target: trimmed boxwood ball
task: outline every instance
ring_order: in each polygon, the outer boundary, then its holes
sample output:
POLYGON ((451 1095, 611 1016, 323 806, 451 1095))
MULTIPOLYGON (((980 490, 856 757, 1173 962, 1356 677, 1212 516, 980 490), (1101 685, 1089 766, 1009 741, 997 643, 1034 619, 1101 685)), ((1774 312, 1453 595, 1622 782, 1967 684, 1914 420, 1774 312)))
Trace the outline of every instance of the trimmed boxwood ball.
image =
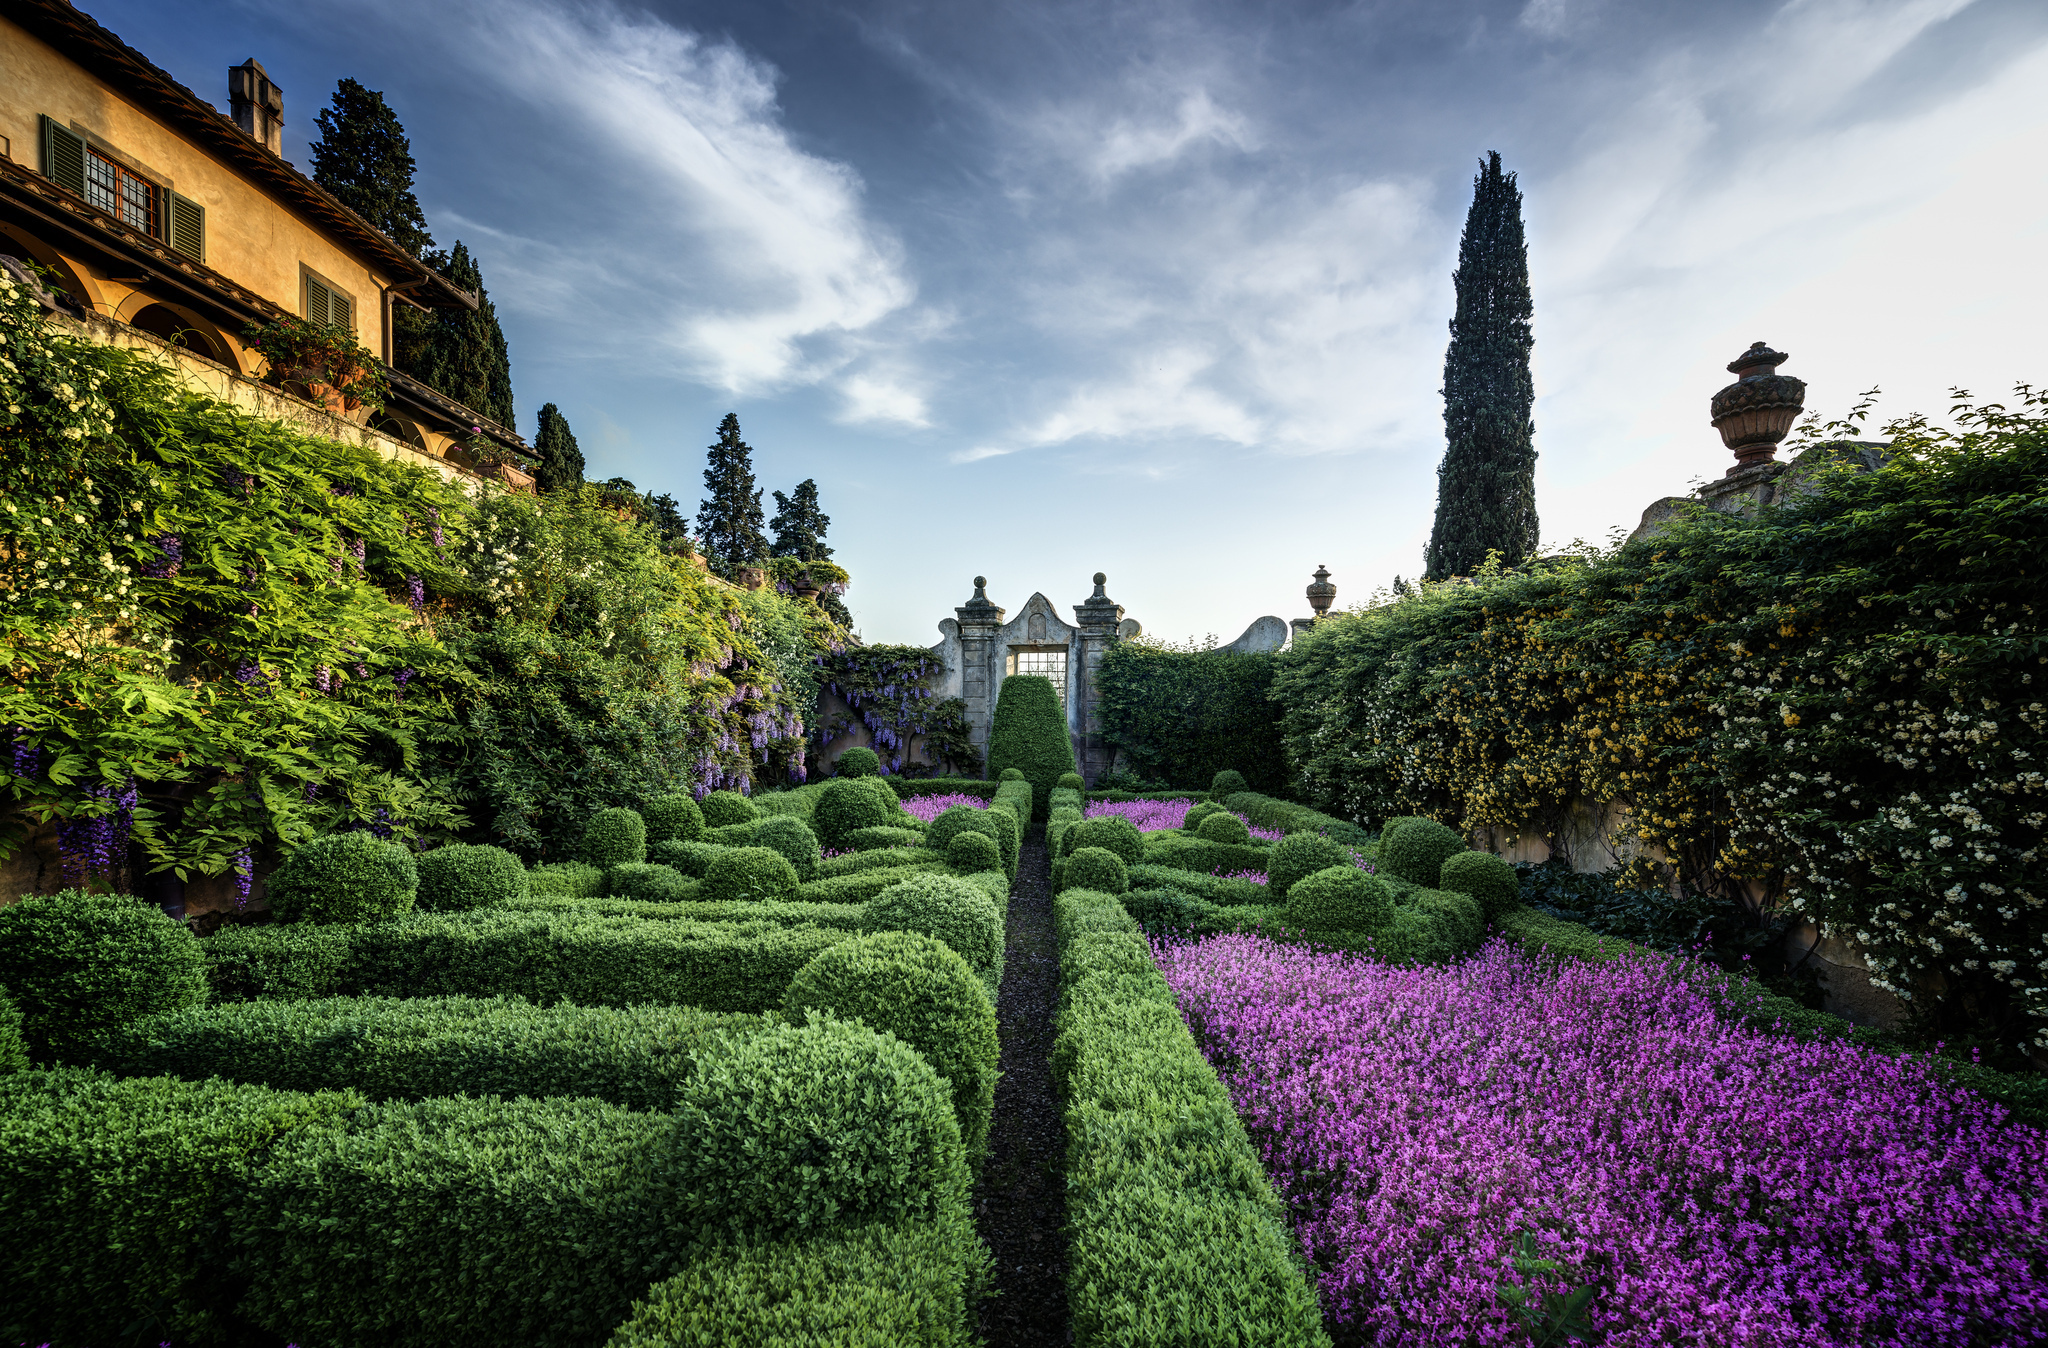
POLYGON ((1487 852, 1465 851, 1449 857, 1442 863, 1436 888, 1444 891, 1467 894, 1479 904, 1483 917, 1490 922, 1520 903, 1520 882, 1514 867, 1499 856, 1487 852))
POLYGON ((531 879, 517 857, 503 849, 487 845, 447 844, 414 859, 418 874, 416 905, 421 910, 451 912, 498 906, 527 898, 530 892, 531 879))
POLYGON ((1378 932, 1393 922, 1396 904, 1392 890, 1384 880, 1353 865, 1345 864, 1321 869, 1295 882, 1287 893, 1286 910, 1289 920, 1309 929, 1354 932, 1378 932))
POLYGON ((614 807, 598 811, 586 826, 581 847, 583 860, 603 870, 622 864, 646 861, 647 829, 639 812, 623 807, 614 807))
POLYGON ((843 777, 863 777, 879 775, 881 765, 879 757, 871 748, 856 746, 843 752, 835 762, 835 775, 843 777))
POLYGON ((7 994, 4 987, 0 987, 0 1075, 27 1070, 30 1064, 23 1028, 23 1018, 19 1009, 7 994))
POLYGON ((627 863, 613 868, 606 876, 606 893, 610 897, 661 902, 680 902, 689 890, 682 872, 668 865, 656 863, 627 863))
POLYGON ((955 836, 946 851, 946 864, 956 871, 967 873, 1000 870, 1003 866, 999 844, 994 836, 978 832, 962 832, 955 836))
POLYGON ((1226 769, 1218 772, 1212 780, 1210 791, 1212 799, 1219 801, 1226 796, 1250 790, 1246 779, 1238 770, 1226 769))
POLYGON ((1061 775, 1055 784, 1056 788, 1080 791, 1086 791, 1085 779, 1079 774, 1075 772, 1070 772, 1061 775))
POLYGON ((714 857, 701 883, 699 898, 705 901, 761 901, 787 898, 799 885, 798 878, 788 859, 779 852, 763 847, 727 848, 714 857))
POLYGON ((752 837, 752 846, 770 849, 780 853, 790 862, 801 883, 814 877, 821 855, 821 848, 817 837, 808 824, 794 816, 777 815, 764 818, 755 826, 752 837))
POLYGON ((1351 857, 1343 847, 1322 834, 1302 832, 1288 835, 1273 845, 1267 867, 1269 893, 1283 897, 1294 883, 1311 874, 1330 867, 1352 864, 1351 857))
POLYGON ((965 1201, 970 1174, 948 1083, 912 1047, 857 1022, 837 1020, 820 1011, 809 1014, 806 1025, 775 1025, 706 1060, 683 1088, 674 1110, 673 1145, 654 1171, 670 1175, 682 1232, 697 1224, 746 1238, 823 1233, 854 1221, 929 1218, 950 1202, 965 1201))
POLYGON ((396 916, 414 908, 419 876, 413 855, 400 845, 379 840, 366 832, 356 831, 319 837, 299 846, 269 878, 266 892, 270 908, 280 919, 319 922, 361 922, 396 916))
POLYGON ((1082 848, 1095 848, 1106 850, 1119 857, 1128 867, 1142 860, 1144 849, 1142 836, 1132 821, 1121 815, 1105 815, 1092 818, 1085 818, 1070 827, 1062 840, 1061 849, 1068 857, 1082 848))
POLYGON ((1113 852, 1101 847, 1080 847, 1064 860, 1061 889, 1085 889, 1113 895, 1127 893, 1129 886, 1128 872, 1123 859, 1113 852))
POLYGON ((1211 814, 1202 820, 1196 830, 1197 836, 1205 840, 1229 845, 1248 845, 1251 841, 1247 825, 1236 814, 1223 810, 1211 814))
POLYGON ((886 803, 867 785, 870 779, 836 778, 826 782, 819 794, 812 818, 812 825, 821 844, 826 848, 837 850, 847 847, 852 834, 861 829, 895 825, 898 816, 908 817, 896 803, 886 803))
POLYGON ((686 793, 673 793, 651 798, 640 809, 646 828, 648 844, 671 840, 694 841, 701 838, 706 826, 702 812, 696 801, 686 793))
POLYGON ((971 1158, 982 1153, 988 1133, 1000 1053, 995 1009, 967 961, 943 942, 917 932, 893 931, 867 935, 833 946, 812 959, 792 980, 782 1007, 797 1023, 806 1023, 808 1012, 820 1011, 842 1020, 856 1020, 893 1035, 918 1052, 948 1082, 963 1141, 971 1158))
POLYGON ((1014 674, 1003 679, 991 721, 987 760, 991 771, 1017 770, 1032 784, 1034 816, 1045 816, 1051 792, 1062 775, 1075 772, 1076 765, 1064 710, 1051 680, 1035 674, 1014 674))
POLYGON ((954 837, 963 832, 977 832, 986 834, 992 839, 1000 839, 999 826, 991 816, 992 811, 968 805, 955 805, 938 815, 928 826, 925 836, 925 845, 935 850, 944 851, 949 847, 954 837))
POLYGON ((80 1057, 100 1030, 159 1013, 199 1007, 207 1001, 206 959, 197 937, 154 904, 126 894, 93 894, 70 889, 51 896, 28 896, 0 911, 0 979, 20 1014, 20 1032, 32 1057, 39 1061, 63 1061, 80 1057))
POLYGON ((1434 820, 1410 817, 1391 822, 1382 833, 1376 858, 1380 869, 1411 883, 1433 888, 1437 885, 1443 865, 1448 859, 1468 849, 1464 838, 1454 830, 1434 820))
POLYGON ((1182 828, 1191 833, 1198 833, 1200 824, 1216 814, 1228 812, 1225 807, 1213 801, 1203 801, 1191 806, 1184 816, 1182 828))
POLYGON ((751 822, 759 816, 759 809, 744 796, 729 790, 715 790, 704 796, 700 804, 700 811, 707 829, 751 822))
POLYGON ((1003 951, 1003 922, 994 902, 985 891, 963 878, 949 874, 919 873, 882 891, 863 906, 861 922, 862 931, 914 931, 938 939, 959 953, 979 975, 994 969, 1003 951))
POLYGON ((1024 775, 1021 771, 1013 767, 1007 767, 1001 770, 998 779, 1000 781, 1025 780, 1024 775))

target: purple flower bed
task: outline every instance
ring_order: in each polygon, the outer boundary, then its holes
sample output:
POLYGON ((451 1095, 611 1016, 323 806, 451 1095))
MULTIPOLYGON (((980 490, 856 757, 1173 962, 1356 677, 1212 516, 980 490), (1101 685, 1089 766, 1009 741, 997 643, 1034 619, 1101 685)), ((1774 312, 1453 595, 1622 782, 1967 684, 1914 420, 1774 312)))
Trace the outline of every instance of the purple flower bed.
POLYGON ((976 796, 959 793, 950 793, 907 797, 902 803, 905 809, 914 816, 928 823, 933 821, 947 809, 957 805, 966 805, 976 809, 987 809, 988 802, 976 796))
POLYGON ((1155 952, 1191 1026, 1224 1080, 1317 1265, 1331 1326, 1340 1343, 1503 1345, 1530 1341, 1500 1295, 1503 1285, 1526 1292, 1526 1304, 1591 1285, 1590 1340, 1608 1345, 1986 1345, 2048 1342, 2048 1133, 2002 1122, 1999 1107, 1942 1084, 1920 1063, 1836 1042, 1806 1045, 1722 1020, 1697 988, 1634 960, 1545 971, 1504 942, 1455 967, 1400 969, 1233 934, 1155 952), (1558 1272, 1517 1273, 1512 1255, 1523 1232, 1558 1272))
POLYGON ((1091 818, 1112 815, 1121 815, 1129 819, 1140 832, 1182 827, 1186 815, 1195 802, 1188 800, 1170 800, 1160 801, 1142 800, 1119 802, 1090 802, 1084 808, 1084 817, 1091 818))

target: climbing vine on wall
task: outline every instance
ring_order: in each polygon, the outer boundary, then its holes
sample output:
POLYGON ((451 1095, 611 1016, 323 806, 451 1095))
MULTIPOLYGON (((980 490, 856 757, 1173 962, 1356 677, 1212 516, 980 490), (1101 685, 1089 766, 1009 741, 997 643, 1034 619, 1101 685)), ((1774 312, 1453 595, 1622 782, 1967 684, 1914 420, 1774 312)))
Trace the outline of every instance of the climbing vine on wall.
POLYGON ((850 646, 816 657, 823 687, 846 702, 854 716, 821 716, 813 731, 813 744, 819 751, 861 726, 887 772, 923 776, 932 768, 909 760, 913 736, 924 736, 923 750, 940 772, 978 772, 980 763, 969 742, 964 699, 938 697, 934 684, 944 676, 944 665, 930 649, 913 646, 850 646))

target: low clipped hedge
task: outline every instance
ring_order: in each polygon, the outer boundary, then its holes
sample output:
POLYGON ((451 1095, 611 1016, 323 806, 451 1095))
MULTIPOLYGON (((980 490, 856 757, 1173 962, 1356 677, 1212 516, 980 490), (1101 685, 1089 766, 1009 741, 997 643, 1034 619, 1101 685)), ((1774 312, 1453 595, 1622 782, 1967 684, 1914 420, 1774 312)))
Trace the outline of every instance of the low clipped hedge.
POLYGON ((1048 855, 1056 860, 1066 854, 1066 834, 1083 820, 1082 810, 1072 807, 1051 809, 1046 826, 1046 839, 1048 855))
POLYGON ((1173 887, 1136 886, 1120 897, 1127 912, 1150 934, 1199 938, 1228 932, 1245 931, 1284 939, 1292 932, 1286 907, 1242 902, 1225 906, 1173 887))
POLYGON ((29 1069, 30 1063, 27 1042, 23 1032, 23 1016, 4 987, 0 985, 0 1076, 29 1069))
POLYGON ((597 867, 581 862, 563 862, 539 866, 530 871, 528 891, 530 896, 553 895, 576 898, 596 897, 602 893, 605 873, 597 867))
POLYGON ((355 1093, 300 1094, 217 1080, 189 1081, 163 1077, 120 1079, 82 1068, 0 1075, 0 1231, 6 1232, 7 1257, 0 1260, 0 1333, 9 1344, 117 1345, 135 1342, 139 1324, 157 1341, 214 1342, 229 1330, 233 1302, 225 1255, 216 1242, 243 1171, 290 1132, 344 1113, 363 1103, 355 1093))
POLYGON ((800 886, 796 870, 782 853, 771 848, 750 846, 724 849, 713 857, 701 883, 700 896, 702 900, 718 902, 781 900, 791 897, 800 886))
POLYGON ((1021 830, 1029 827, 1034 818, 1043 817, 1044 811, 1036 809, 1034 797, 1029 782, 1021 777, 1000 781, 992 800, 992 808, 1007 806, 1013 812, 1021 830))
MULTIPOLYGON (((1070 809, 1085 812, 1086 794, 1078 787, 1070 787, 1061 785, 1054 787, 1048 796, 1048 810, 1070 809)), ((1061 782, 1076 775, 1068 774, 1061 782)))
POLYGON ((792 901, 818 903, 863 903, 890 887, 916 875, 950 873, 942 859, 932 859, 823 878, 801 886, 791 897, 792 901))
POLYGON ((925 833, 912 828, 889 825, 857 828, 842 838, 841 846, 859 851, 899 848, 911 848, 923 846, 927 841, 925 833))
POLYGON ((688 897, 698 886, 673 867, 657 863, 627 863, 612 868, 606 879, 606 897, 655 902, 678 902, 688 897))
POLYGON ((229 1003, 158 1015, 103 1033, 93 1052, 94 1064, 122 1076, 169 1075, 194 1080, 215 1077, 277 1089, 310 1092, 347 1088, 373 1100, 417 1100, 440 1096, 587 1096, 636 1110, 667 1111, 704 1054, 716 1053, 761 1028, 761 1017, 675 1006, 541 1006, 516 998, 347 998, 229 1003))
POLYGON ((1317 871, 1296 882, 1286 896, 1286 910, 1289 920, 1310 931, 1377 932, 1389 926, 1395 919, 1395 895, 1383 880, 1347 863, 1317 871))
POLYGON ((1196 872, 1174 867, 1148 863, 1128 868, 1132 889, 1170 888, 1220 906, 1267 905, 1273 901, 1267 886, 1251 880, 1196 872))
POLYGON ((652 1287, 607 1343, 607 1348, 818 1348, 964 1348, 979 1342, 971 1309, 989 1278, 988 1255, 965 1216, 950 1216, 938 1222, 877 1223, 806 1240, 717 1244, 693 1253, 680 1273, 652 1287))
POLYGON ((1353 822, 1317 811, 1302 805, 1252 791, 1241 791, 1219 796, 1211 795, 1231 811, 1244 816, 1255 827, 1279 830, 1289 835, 1299 832, 1320 833, 1354 850, 1364 851, 1374 845, 1375 835, 1353 822))
POLYGON ((715 827, 708 827, 699 841, 719 847, 731 848, 752 845, 757 827, 762 821, 757 818, 715 827))
POLYGON ((687 877, 701 880, 708 870, 713 859, 723 850, 721 846, 698 839, 689 841, 672 839, 650 844, 648 854, 651 862, 668 865, 687 877))
POLYGON ((448 844, 415 858, 418 880, 415 904, 423 911, 463 911, 498 906, 527 897, 532 886, 523 864, 512 853, 492 845, 448 844))
POLYGON ((994 780, 956 777, 934 777, 922 778, 891 776, 884 779, 900 800, 916 796, 956 794, 974 795, 986 800, 993 799, 1000 783, 994 780))
POLYGON ((925 831, 925 845, 936 851, 944 851, 956 835, 965 831, 983 832, 993 840, 999 836, 998 826, 987 808, 961 804, 951 806, 936 817, 925 831))
POLYGON ((417 865, 408 849, 359 831, 318 837, 300 845, 269 877, 265 893, 270 910, 281 919, 315 922, 359 922, 381 920, 413 909, 419 880, 417 865))
POLYGON ((810 926, 786 927, 764 922, 658 922, 571 912, 484 912, 460 915, 414 915, 379 924, 323 928, 300 924, 225 927, 201 943, 214 996, 227 1002, 268 997, 394 996, 521 996, 546 1005, 566 1000, 580 1005, 617 1006, 652 1003, 756 1013, 777 1007, 790 980, 815 955, 849 934, 810 926))
POLYGON ((1140 864, 1169 867, 1206 875, 1249 871, 1268 872, 1274 848, 1261 845, 1230 845, 1213 842, 1176 830, 1156 830, 1143 835, 1145 844, 1140 864))
POLYGON ((207 997, 206 959, 199 941, 182 924, 165 916, 156 905, 132 896, 70 890, 47 896, 28 896, 0 910, 0 979, 19 1011, 21 1036, 31 1057, 44 1062, 71 1060, 86 1048, 97 1031, 158 1012, 202 1004, 207 997))
POLYGON ((1147 1348, 1164 1343, 1210 1348, 1274 1345, 1326 1348, 1329 1343, 1304 1258, 1227 1093, 1190 1035, 1142 937, 1113 896, 1071 889, 1054 903, 1063 966, 1053 1065, 1062 1090, 1067 1131, 1068 1301, 1074 1343, 1084 1348, 1147 1348))
POLYGON ((874 870, 944 861, 944 854, 927 848, 881 849, 864 852, 845 853, 835 857, 825 858, 818 863, 815 879, 827 879, 874 870))
POLYGON ((1015 880, 1021 857, 1021 845, 1027 816, 1019 815, 1014 801, 998 801, 986 811, 986 817, 997 827, 997 837, 1004 870, 1009 879, 1015 880))

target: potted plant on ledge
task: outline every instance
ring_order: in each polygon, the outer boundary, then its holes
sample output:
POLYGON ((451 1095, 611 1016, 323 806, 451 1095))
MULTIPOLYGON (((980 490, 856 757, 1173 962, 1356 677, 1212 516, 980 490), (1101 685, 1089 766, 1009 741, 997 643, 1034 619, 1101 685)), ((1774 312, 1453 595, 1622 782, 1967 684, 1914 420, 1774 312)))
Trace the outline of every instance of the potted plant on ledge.
POLYGON ((353 332, 339 325, 316 323, 290 315, 282 315, 269 324, 249 326, 243 337, 266 358, 269 380, 295 396, 325 407, 332 415, 360 424, 384 408, 389 391, 381 363, 357 341, 353 332))

